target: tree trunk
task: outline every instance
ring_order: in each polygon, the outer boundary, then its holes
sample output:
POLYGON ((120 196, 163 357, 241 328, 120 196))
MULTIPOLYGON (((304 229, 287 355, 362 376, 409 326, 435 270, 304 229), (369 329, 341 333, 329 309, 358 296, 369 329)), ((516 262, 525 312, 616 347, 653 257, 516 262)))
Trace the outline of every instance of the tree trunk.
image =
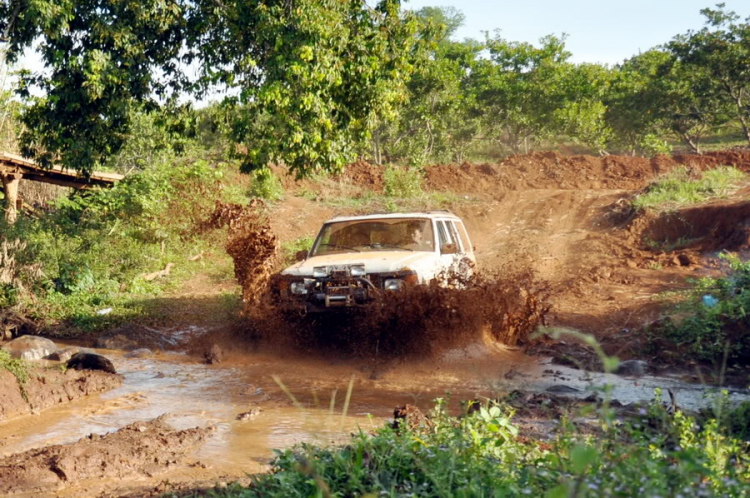
POLYGON ((697 154, 702 154, 698 143, 687 133, 680 133, 680 137, 683 141, 690 149, 693 152, 697 154))
POLYGON ((748 125, 747 121, 744 116, 740 116, 740 120, 744 133, 746 140, 748 143, 749 146, 750 144, 750 128, 748 125))
POLYGON ((18 173, 8 173, 6 174, 0 174, 5 194, 5 217, 8 223, 12 224, 16 221, 17 217, 18 189, 22 175, 18 173))

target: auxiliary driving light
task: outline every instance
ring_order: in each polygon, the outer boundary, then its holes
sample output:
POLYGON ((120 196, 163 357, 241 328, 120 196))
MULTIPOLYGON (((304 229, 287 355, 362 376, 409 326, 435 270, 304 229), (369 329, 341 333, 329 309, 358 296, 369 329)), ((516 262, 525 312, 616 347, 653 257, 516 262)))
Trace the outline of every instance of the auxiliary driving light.
POLYGON ((295 295, 303 295, 307 294, 308 291, 307 286, 305 282, 292 282, 290 285, 290 292, 295 295))
POLYGON ((328 276, 328 268, 324 266, 313 267, 313 277, 318 278, 320 278, 328 276))
POLYGON ((404 289, 404 281, 400 279, 386 279, 384 282, 384 289, 387 291, 396 291, 404 289))
POLYGON ((365 267, 362 263, 361 265, 352 265, 350 268, 350 272, 351 276, 356 277, 361 277, 366 275, 365 267))

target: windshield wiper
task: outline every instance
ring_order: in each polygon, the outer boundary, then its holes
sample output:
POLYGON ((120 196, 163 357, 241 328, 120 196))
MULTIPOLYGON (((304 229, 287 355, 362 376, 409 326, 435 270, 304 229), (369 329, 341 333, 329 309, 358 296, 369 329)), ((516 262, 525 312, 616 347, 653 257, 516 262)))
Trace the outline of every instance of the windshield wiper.
POLYGON ((346 249, 358 252, 362 252, 361 250, 355 249, 357 248, 342 245, 330 243, 324 243, 319 246, 320 247, 321 247, 325 246, 337 248, 346 249))

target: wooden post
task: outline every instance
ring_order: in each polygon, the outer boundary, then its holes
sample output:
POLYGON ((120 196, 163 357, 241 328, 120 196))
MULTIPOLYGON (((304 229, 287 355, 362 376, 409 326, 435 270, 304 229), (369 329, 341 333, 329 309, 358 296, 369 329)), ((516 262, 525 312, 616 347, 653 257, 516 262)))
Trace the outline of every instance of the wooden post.
POLYGON ((7 221, 12 224, 16 221, 17 217, 18 188, 23 174, 17 173, 5 173, 0 175, 4 189, 5 199, 5 216, 7 221))

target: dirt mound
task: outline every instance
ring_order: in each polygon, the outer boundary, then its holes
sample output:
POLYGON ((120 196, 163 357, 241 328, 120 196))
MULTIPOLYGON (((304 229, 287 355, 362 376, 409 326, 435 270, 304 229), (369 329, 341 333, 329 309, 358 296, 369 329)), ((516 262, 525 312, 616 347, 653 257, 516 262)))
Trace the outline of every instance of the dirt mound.
POLYGON ((721 165, 732 165, 744 171, 750 171, 750 151, 722 151, 699 155, 658 156, 651 158, 612 155, 601 157, 583 155, 565 156, 555 152, 541 152, 511 156, 498 164, 474 164, 470 163, 428 166, 425 170, 425 183, 428 189, 468 193, 493 193, 510 190, 533 189, 639 189, 656 176, 663 174, 677 166, 684 165, 701 171, 721 165))
POLYGON ((371 164, 364 161, 358 161, 347 166, 345 170, 339 175, 336 178, 370 190, 374 192, 382 192, 384 185, 383 167, 371 164))
POLYGON ((105 392, 120 386, 123 380, 122 376, 98 371, 84 371, 68 370, 64 372, 56 369, 35 369, 31 371, 28 379, 23 383, 23 392, 13 374, 0 368, 0 421, 9 419, 18 416, 37 412, 55 405, 75 400, 91 394, 105 392))
POLYGON ((131 424, 113 433, 100 436, 93 434, 72 444, 50 446, 31 450, 0 459, 0 494, 50 492, 63 485, 69 486, 87 479, 117 479, 134 475, 153 476, 172 467, 191 450, 204 440, 214 428, 197 428, 178 431, 173 429, 161 417, 156 420, 131 424))
POLYGON ((737 251, 750 247, 750 201, 721 201, 659 214, 642 214, 630 224, 628 231, 653 250, 668 252, 673 249, 688 249, 701 252, 724 250, 737 251))

